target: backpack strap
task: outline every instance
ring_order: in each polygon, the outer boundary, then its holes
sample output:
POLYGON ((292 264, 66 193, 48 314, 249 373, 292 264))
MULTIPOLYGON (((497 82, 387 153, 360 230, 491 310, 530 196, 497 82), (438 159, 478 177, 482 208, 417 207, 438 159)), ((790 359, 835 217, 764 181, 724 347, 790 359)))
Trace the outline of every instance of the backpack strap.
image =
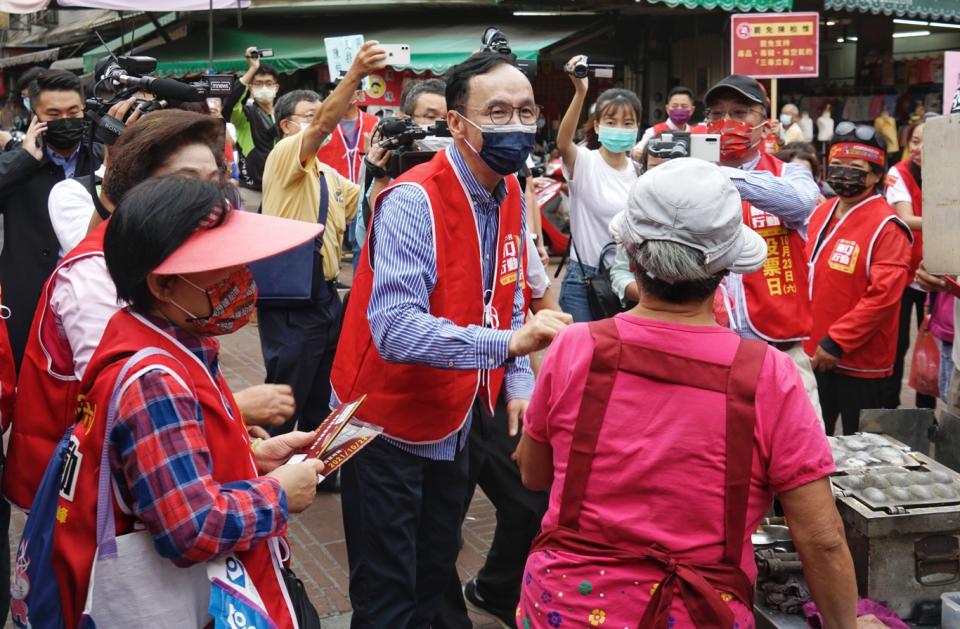
MULTIPOLYGON (((140 350, 126 360, 117 378, 109 401, 99 471, 97 505, 97 537, 98 555, 100 559, 117 557, 116 532, 115 517, 111 493, 111 473, 109 459, 109 438, 117 417, 120 397, 126 388, 127 378, 133 368, 148 358, 159 356, 178 362, 169 352, 155 347, 149 347, 140 350)), ((146 368, 156 368, 167 369, 158 365, 147 365, 146 368)))

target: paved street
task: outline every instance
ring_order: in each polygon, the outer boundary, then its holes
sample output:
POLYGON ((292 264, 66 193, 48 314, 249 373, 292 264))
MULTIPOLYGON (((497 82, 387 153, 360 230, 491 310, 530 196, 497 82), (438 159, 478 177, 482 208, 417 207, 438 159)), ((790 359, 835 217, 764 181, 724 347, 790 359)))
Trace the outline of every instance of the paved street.
MULTIPOLYGON (((339 495, 320 494, 312 507, 303 514, 292 516, 288 536, 292 551, 292 567, 305 584, 311 598, 323 619, 324 628, 336 629, 349 627, 348 568, 339 495)), ((225 375, 234 391, 263 382, 264 374, 258 336, 258 328, 251 325, 230 336, 223 337, 222 365, 225 375)), ((462 580, 474 576, 482 565, 495 529, 495 510, 479 489, 464 527, 464 546, 457 563, 462 580)), ((16 511, 11 519, 11 566, 24 523, 24 515, 16 511)), ((499 625, 486 622, 479 616, 473 618, 475 628, 493 629, 499 625)), ((12 622, 5 626, 12 628, 12 622)))

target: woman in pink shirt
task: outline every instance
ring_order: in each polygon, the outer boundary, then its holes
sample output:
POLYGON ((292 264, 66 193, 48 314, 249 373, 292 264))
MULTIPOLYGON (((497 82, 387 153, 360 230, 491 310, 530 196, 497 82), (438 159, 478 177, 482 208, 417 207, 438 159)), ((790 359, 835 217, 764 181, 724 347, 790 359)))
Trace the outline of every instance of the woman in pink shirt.
POLYGON ((527 562, 517 621, 519 627, 752 627, 753 584, 757 575, 749 537, 778 495, 786 513, 813 597, 830 628, 856 627, 856 588, 852 563, 827 478, 834 469, 830 448, 790 357, 758 341, 747 341, 715 323, 711 307, 714 292, 726 272, 749 273, 761 267, 767 254, 764 240, 742 224, 740 199, 734 187, 716 166, 696 159, 677 159, 643 176, 632 189, 627 210, 616 217, 609 228, 636 264, 642 298, 633 310, 606 321, 573 325, 560 333, 549 350, 524 420, 525 432, 517 452, 524 484, 531 489, 551 489, 550 504, 527 562))

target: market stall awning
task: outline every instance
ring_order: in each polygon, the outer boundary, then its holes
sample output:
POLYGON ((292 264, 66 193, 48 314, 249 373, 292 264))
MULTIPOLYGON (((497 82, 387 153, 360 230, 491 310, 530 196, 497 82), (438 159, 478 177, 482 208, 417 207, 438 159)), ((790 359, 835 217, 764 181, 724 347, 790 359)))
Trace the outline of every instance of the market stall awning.
POLYGON ((709 9, 721 9, 727 11, 772 11, 779 12, 792 10, 794 0, 647 0, 652 3, 662 3, 674 8, 681 7, 692 9, 700 8, 709 9))
POLYGON ((878 14, 908 17, 921 17, 931 19, 960 20, 960 0, 825 0, 825 9, 868 12, 878 14))
MULTIPOLYGON (((156 32, 158 27, 154 23, 150 22, 106 43, 106 47, 113 53, 122 47, 128 46, 156 32)), ((92 72, 98 60, 105 56, 107 52, 103 45, 99 45, 83 54, 83 72, 92 72)), ((169 12, 156 18, 156 23, 163 27, 169 26, 177 21, 177 12, 169 12)))
MULTIPOLYGON (((314 28, 306 32, 281 34, 271 31, 217 29, 214 34, 213 66, 216 72, 244 71, 247 65, 243 54, 249 45, 273 49, 274 57, 265 61, 281 72, 290 72, 326 62, 323 37, 350 33, 335 32, 319 34, 314 28)), ((409 43, 411 50, 411 63, 408 67, 418 72, 429 70, 438 73, 463 60, 479 48, 482 29, 472 24, 450 26, 436 25, 370 29, 364 31, 365 38, 387 43, 409 43)), ((180 75, 205 72, 208 68, 207 37, 187 37, 179 41, 152 49, 150 54, 159 60, 158 73, 180 75)), ((537 59, 539 51, 564 38, 585 25, 581 23, 574 26, 555 26, 513 25, 503 28, 508 34, 513 52, 521 59, 537 59)))
POLYGON ((33 65, 57 59, 59 54, 59 48, 55 48, 47 49, 4 58, 0 58, 0 70, 10 67, 29 65, 33 65))

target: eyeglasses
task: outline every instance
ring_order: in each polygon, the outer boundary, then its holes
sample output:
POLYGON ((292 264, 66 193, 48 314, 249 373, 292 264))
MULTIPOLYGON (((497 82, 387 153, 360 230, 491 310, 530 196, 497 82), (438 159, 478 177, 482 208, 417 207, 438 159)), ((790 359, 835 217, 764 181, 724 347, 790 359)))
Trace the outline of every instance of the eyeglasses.
POLYGON ((266 87, 268 88, 277 87, 277 83, 273 81, 269 81, 263 82, 259 81, 255 81, 251 83, 251 87, 255 88, 266 87))
POLYGON ((763 110, 749 107, 735 107, 728 110, 720 110, 709 108, 706 111, 706 116, 708 120, 716 122, 720 121, 726 118, 739 121, 746 121, 752 113, 764 115, 763 110))
POLYGON ((541 111, 541 107, 537 105, 526 105, 519 107, 512 107, 496 104, 487 109, 473 109, 477 112, 488 117, 493 125, 503 125, 510 124, 514 116, 514 112, 517 112, 520 122, 525 125, 535 125, 541 111))
POLYGON ((844 121, 836 125, 834 136, 844 136, 853 135, 859 140, 866 142, 872 141, 876 135, 876 129, 872 126, 855 124, 854 122, 844 121))

